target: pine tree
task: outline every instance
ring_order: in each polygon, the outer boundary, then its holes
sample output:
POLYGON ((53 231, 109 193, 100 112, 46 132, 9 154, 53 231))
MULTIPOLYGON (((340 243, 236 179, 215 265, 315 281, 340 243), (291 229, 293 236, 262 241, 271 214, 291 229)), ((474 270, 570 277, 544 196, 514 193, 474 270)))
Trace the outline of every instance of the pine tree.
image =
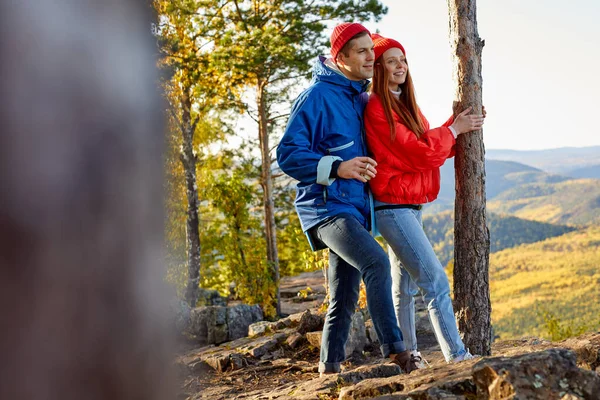
MULTIPOLYGON (((454 295, 457 317, 460 331, 464 336, 464 343, 471 352, 483 355, 491 355, 491 306, 489 290, 489 250, 490 246, 489 231, 486 225, 485 170, 484 156, 485 152, 482 131, 459 136, 457 140, 455 162, 456 178, 455 225, 454 295)), ((450 15, 450 40, 452 48, 454 67, 454 77, 457 83, 454 110, 455 115, 471 105, 474 113, 482 113, 482 103, 481 53, 485 43, 478 37, 475 0, 448 0, 450 15)))

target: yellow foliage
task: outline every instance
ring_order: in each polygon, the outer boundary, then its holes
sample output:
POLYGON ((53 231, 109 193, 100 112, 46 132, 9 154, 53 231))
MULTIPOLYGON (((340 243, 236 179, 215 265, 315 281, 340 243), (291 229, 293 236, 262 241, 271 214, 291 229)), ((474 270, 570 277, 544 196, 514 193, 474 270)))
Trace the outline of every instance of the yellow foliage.
POLYGON ((496 332, 502 339, 528 335, 537 335, 556 336, 557 332, 561 335, 570 332, 574 334, 580 331, 582 326, 592 329, 600 327, 600 269, 600 227, 591 227, 535 243, 516 247, 492 254, 490 258, 490 285, 492 305, 492 320, 496 332), (547 334, 553 328, 554 333, 547 334))

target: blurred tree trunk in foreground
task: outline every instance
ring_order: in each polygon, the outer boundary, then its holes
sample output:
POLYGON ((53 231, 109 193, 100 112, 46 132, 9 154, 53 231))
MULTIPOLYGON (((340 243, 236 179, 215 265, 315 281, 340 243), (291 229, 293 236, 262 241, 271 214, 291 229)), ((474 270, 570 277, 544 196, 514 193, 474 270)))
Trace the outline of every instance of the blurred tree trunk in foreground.
POLYGON ((158 399, 174 397, 168 393, 172 387, 165 373, 169 359, 162 306, 167 305, 163 290, 163 231, 162 158, 163 120, 158 91, 154 43, 150 27, 152 20, 148 3, 130 0, 58 0, 52 2, 35 0, 0 3, 0 222, 0 304, 3 323, 0 332, 0 399, 93 400, 158 399))

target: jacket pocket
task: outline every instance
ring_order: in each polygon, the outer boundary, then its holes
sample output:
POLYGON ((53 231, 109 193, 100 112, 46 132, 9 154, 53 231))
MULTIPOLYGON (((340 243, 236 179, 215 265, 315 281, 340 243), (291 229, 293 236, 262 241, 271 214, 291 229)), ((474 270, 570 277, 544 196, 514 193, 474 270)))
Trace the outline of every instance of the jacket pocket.
POLYGON ((327 151, 330 155, 332 153, 341 151, 346 149, 354 145, 354 141, 352 141, 343 145, 327 149, 327 151))

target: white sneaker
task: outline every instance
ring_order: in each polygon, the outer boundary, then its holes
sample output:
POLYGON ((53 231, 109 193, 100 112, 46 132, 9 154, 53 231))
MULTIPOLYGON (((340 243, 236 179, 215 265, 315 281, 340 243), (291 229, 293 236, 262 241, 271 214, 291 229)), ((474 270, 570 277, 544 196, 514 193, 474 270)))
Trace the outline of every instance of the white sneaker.
POLYGON ((424 359, 419 351, 413 350, 411 352, 412 357, 416 364, 418 369, 425 369, 430 367, 430 364, 424 359))
POLYGON ((471 360, 481 358, 481 356, 479 355, 474 355, 469 352, 469 350, 467 350, 466 353, 451 360, 453 363, 457 363, 463 361, 471 360))

